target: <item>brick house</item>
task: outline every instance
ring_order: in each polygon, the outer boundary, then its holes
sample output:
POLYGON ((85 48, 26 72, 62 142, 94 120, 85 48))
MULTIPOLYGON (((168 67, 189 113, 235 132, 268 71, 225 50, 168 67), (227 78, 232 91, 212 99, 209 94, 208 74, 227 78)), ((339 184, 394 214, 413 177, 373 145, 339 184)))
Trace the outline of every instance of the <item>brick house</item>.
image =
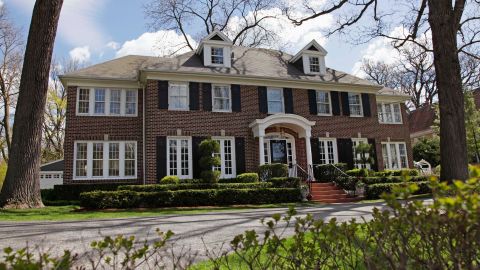
POLYGON ((361 142, 374 144, 375 160, 372 169, 412 167, 412 156, 405 102, 409 97, 370 82, 325 66, 326 50, 313 40, 294 56, 279 51, 233 46, 231 41, 221 32, 213 32, 201 41, 196 51, 169 58, 138 56, 126 56, 63 75, 61 79, 68 91, 68 98, 65 143, 65 160, 64 183, 88 183, 111 182, 147 184, 155 183, 165 175, 177 175, 181 178, 195 178, 199 176, 198 159, 198 145, 204 138, 211 137, 220 143, 222 151, 218 154, 222 161, 220 168, 222 178, 234 177, 240 173, 256 171, 260 164, 277 162, 286 163, 291 167, 307 169, 314 164, 345 162, 350 167, 361 166, 355 163, 353 146, 361 142))

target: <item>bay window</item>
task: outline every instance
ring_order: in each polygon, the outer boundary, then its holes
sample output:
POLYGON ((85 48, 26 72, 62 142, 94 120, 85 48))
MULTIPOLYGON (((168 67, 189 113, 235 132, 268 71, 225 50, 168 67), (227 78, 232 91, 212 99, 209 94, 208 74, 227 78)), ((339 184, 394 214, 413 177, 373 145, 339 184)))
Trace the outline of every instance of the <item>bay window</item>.
POLYGON ((191 154, 192 148, 191 137, 167 137, 167 169, 168 175, 172 175, 177 176, 181 179, 187 179, 192 178, 192 161, 191 154))
POLYGON ((320 115, 331 115, 331 110, 330 93, 326 91, 316 91, 317 110, 317 114, 320 115))
POLYGON ((382 145, 382 153, 384 165, 385 169, 397 169, 408 168, 408 162, 406 146, 405 142, 383 142, 382 145))
POLYGON ((170 82, 169 85, 168 93, 169 105, 169 110, 189 110, 189 98, 188 83, 180 83, 170 82))
POLYGON ((338 163, 338 155, 337 150, 336 139, 334 138, 319 138, 319 150, 320 164, 331 164, 338 163))
POLYGON ((269 114, 279 113, 283 113, 284 112, 283 99, 283 89, 277 88, 268 88, 267 91, 268 111, 269 114))
POLYGON ((349 106, 350 116, 359 116, 359 117, 363 116, 363 110, 362 105, 361 94, 357 93, 350 93, 349 91, 348 96, 349 106))
POLYGON ((229 85, 213 85, 212 88, 212 95, 213 111, 220 112, 231 112, 231 90, 229 85))
POLYGON ((77 92, 77 115, 104 116, 137 116, 138 90, 128 89, 120 89, 98 88, 79 88, 77 92))
POLYGON ((402 120, 401 107, 399 103, 377 103, 378 118, 380 123, 393 124, 402 124, 402 120))
POLYGON ((212 168, 221 172, 220 178, 234 178, 236 175, 235 160, 234 137, 213 137, 212 139, 218 142, 220 146, 220 153, 214 153, 214 156, 218 157, 221 161, 221 165, 212 168))

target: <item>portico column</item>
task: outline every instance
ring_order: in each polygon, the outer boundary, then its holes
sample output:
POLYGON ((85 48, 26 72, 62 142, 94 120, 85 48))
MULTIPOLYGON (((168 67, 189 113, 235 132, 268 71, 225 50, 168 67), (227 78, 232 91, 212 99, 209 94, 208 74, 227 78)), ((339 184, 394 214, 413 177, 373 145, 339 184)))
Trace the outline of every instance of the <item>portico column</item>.
POLYGON ((264 136, 260 135, 262 136, 259 136, 259 161, 260 165, 266 164, 265 163, 264 150, 264 136))
POLYGON ((307 163, 307 171, 311 165, 312 166, 313 166, 312 155, 311 145, 310 138, 311 138, 310 136, 306 136, 305 139, 307 163))

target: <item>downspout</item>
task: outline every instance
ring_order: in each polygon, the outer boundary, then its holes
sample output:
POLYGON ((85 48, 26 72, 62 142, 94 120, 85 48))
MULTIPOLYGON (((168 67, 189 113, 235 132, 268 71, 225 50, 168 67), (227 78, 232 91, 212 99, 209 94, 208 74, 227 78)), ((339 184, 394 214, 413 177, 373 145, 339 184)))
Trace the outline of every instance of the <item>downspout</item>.
POLYGON ((143 154, 142 158, 143 168, 143 185, 147 184, 146 183, 146 157, 145 153, 146 147, 146 137, 145 118, 146 117, 145 114, 146 111, 145 106, 146 108, 145 99, 146 95, 145 90, 146 88, 144 83, 142 86, 142 129, 143 137, 142 148, 143 154))

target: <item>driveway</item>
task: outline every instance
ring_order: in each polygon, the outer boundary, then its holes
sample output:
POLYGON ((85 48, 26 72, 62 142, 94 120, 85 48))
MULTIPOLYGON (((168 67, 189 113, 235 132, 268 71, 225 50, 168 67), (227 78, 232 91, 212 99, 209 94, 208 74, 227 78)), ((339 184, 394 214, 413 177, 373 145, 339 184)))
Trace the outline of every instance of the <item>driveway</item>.
MULTIPOLYGON (((174 240, 176 249, 182 247, 188 249, 192 252, 198 251, 199 259, 204 256, 205 245, 210 249, 221 246, 222 243, 228 243, 236 235, 252 229, 262 232, 263 228, 260 223, 260 219, 269 217, 275 213, 285 213, 288 208, 270 208, 268 209, 261 209, 215 212, 201 214, 179 215, 165 215, 152 217, 126 218, 99 220, 68 221, 52 222, 47 221, 37 222, 0 222, 0 249, 9 246, 16 248, 24 247, 27 243, 31 246, 37 244, 44 248, 52 248, 53 253, 60 252, 65 249, 71 249, 81 254, 88 247, 91 242, 108 235, 134 235, 139 239, 153 239, 156 235, 154 230, 158 228, 163 231, 171 230, 175 233, 174 240)), ((336 204, 312 206, 297 208, 298 215, 312 214, 316 218, 330 219, 335 218, 340 221, 345 221, 354 218, 358 220, 363 217, 367 219, 371 218, 371 212, 374 207, 383 208, 385 203, 374 203, 352 204, 336 204)), ((287 230, 285 234, 290 234, 292 230, 287 230)))

